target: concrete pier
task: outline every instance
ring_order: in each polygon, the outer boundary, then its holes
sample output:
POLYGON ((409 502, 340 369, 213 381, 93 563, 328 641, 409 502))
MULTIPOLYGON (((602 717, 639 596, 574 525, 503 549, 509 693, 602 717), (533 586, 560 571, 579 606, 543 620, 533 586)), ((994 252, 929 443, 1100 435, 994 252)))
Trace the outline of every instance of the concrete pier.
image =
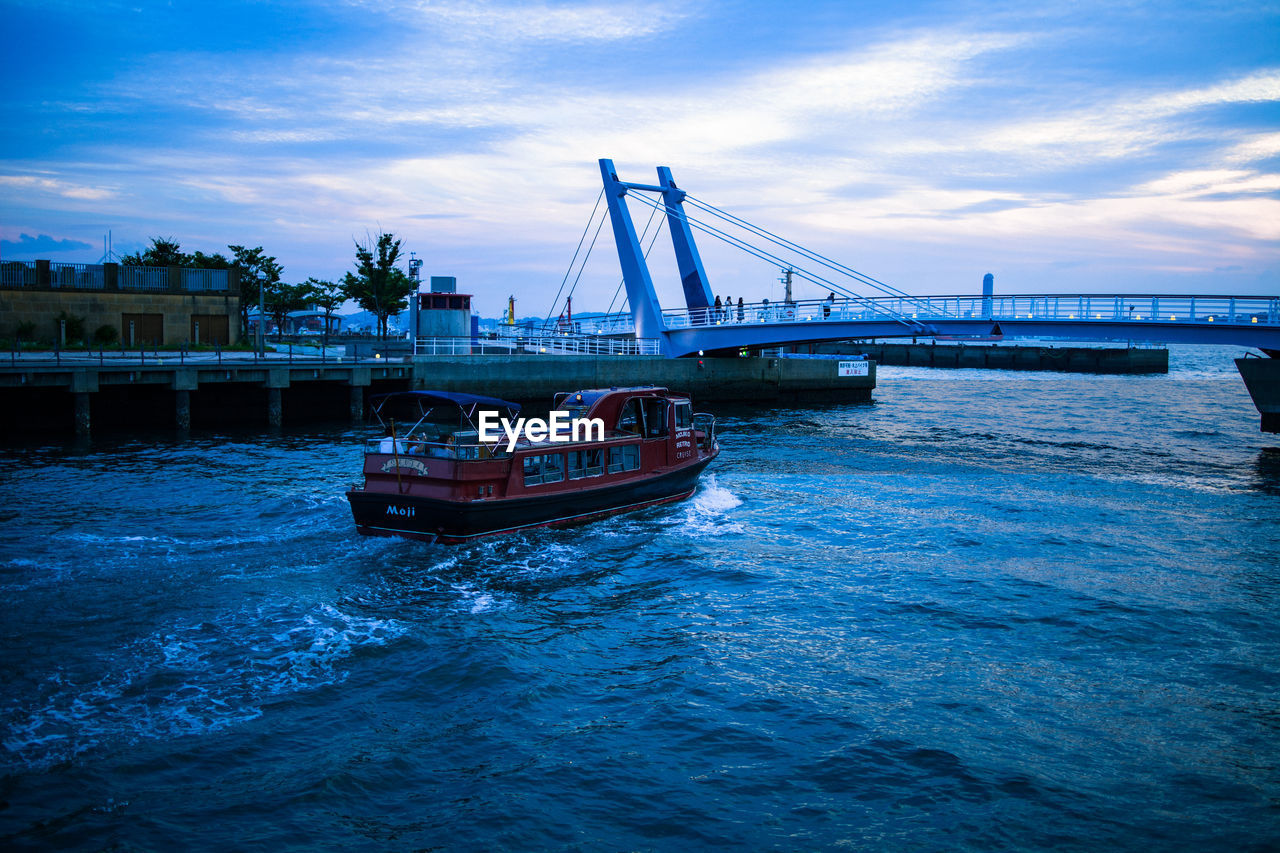
POLYGON ((829 344, 818 344, 811 347, 815 353, 863 353, 882 365, 954 368, 1053 371, 1100 374, 1147 374, 1168 372, 1168 350, 1161 348, 1142 348, 1062 347, 1031 345, 945 343, 873 343, 844 342, 829 344))
POLYGON ((71 366, 41 362, 0 367, 0 433, 75 430, 77 434, 89 435, 91 406, 97 417, 96 429, 173 423, 179 430, 229 423, 277 426, 314 420, 363 420, 369 394, 412 389, 436 389, 480 393, 547 408, 556 392, 590 388, 655 384, 691 394, 696 402, 735 401, 763 403, 869 401, 875 385, 875 363, 861 361, 841 372, 841 359, 730 358, 670 359, 654 356, 517 356, 497 354, 348 363, 231 361, 193 365, 155 361, 71 366))

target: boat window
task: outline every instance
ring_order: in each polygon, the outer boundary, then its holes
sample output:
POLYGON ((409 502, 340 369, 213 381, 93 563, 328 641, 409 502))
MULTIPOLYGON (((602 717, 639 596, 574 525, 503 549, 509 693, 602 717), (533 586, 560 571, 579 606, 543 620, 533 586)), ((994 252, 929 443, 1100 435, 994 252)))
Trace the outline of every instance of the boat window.
POLYGON ((523 467, 524 485, 528 486, 561 481, 564 479, 564 458, 562 454, 527 455, 523 460, 523 467))
POLYGON ((564 480, 564 454, 548 454, 543 457, 543 482, 558 482, 564 480))
POLYGON ((622 432, 637 434, 641 433, 643 424, 639 398, 631 398, 624 404, 617 425, 617 429, 622 432))
POLYGON ((646 427, 645 436, 651 438, 667 435, 666 399, 657 398, 649 398, 644 400, 644 418, 646 427))
POLYGON ((568 475, 570 479, 599 476, 604 472, 603 463, 603 451, 600 447, 594 449, 571 451, 568 455, 568 475))
POLYGON ((674 403, 675 423, 676 430, 683 430, 691 428, 692 422, 692 416, 691 405, 689 401, 678 401, 674 403))
POLYGON ((609 457, 608 472, 613 473, 635 470, 639 469, 639 446, 634 444, 609 448, 609 457))

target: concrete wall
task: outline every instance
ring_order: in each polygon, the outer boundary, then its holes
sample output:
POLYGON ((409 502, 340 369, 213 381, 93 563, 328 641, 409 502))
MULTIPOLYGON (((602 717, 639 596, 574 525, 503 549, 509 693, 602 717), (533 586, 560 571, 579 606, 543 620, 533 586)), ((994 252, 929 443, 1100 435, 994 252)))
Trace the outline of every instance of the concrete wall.
POLYGON ((474 355, 455 357, 417 357, 414 361, 414 388, 478 393, 516 401, 547 405, 555 392, 652 384, 691 394, 695 402, 716 400, 765 402, 849 400, 870 400, 875 384, 875 364, 871 363, 866 377, 838 377, 836 360, 817 359, 739 358, 666 359, 654 356, 540 356, 474 355))
POLYGON ((471 310, 437 309, 418 311, 418 337, 466 338, 470 336, 471 328, 471 310))
POLYGON ((48 289, 24 289, 20 290, 0 290, 0 336, 13 336, 19 323, 33 322, 37 339, 53 341, 57 332, 56 319, 60 312, 84 319, 86 335, 91 338, 97 328, 104 325, 114 326, 123 341, 127 336, 127 329, 122 327, 122 314, 163 314, 163 343, 176 344, 189 340, 191 333, 191 315, 196 314, 221 314, 227 316, 231 344, 239 340, 239 299, 237 293, 102 291, 48 289))
POLYGON ((1168 373, 1168 353, 1167 349, 1135 348, 1051 347, 1047 346, 938 344, 929 343, 907 344, 854 343, 816 344, 815 351, 821 353, 865 353, 880 364, 924 367, 1054 371, 1109 374, 1168 373))

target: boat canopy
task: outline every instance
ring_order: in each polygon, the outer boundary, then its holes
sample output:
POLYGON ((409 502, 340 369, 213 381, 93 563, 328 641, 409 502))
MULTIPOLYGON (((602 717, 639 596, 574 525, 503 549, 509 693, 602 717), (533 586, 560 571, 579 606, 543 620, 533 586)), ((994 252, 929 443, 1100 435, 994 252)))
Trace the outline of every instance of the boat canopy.
POLYGON ((465 410, 470 414, 477 408, 505 409, 517 413, 522 407, 518 404, 487 396, 456 392, 423 390, 395 392, 374 396, 371 401, 378 408, 384 402, 392 399, 417 400, 426 404, 453 404, 465 410))
POLYGON ((512 418, 520 412, 521 405, 496 398, 466 393, 424 390, 386 393, 371 398, 372 411, 384 429, 390 430, 393 422, 413 424, 401 437, 406 437, 419 432, 421 427, 428 426, 437 438, 455 432, 459 426, 475 432, 479 429, 476 421, 477 411, 497 411, 500 417, 512 418), (451 422, 455 427, 446 427, 451 422))

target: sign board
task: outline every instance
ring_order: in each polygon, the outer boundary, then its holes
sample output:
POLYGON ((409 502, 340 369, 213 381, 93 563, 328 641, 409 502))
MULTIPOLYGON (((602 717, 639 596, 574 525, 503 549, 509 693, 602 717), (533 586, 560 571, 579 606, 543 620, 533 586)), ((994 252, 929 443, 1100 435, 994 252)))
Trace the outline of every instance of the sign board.
POLYGON ((838 364, 838 376, 842 377, 861 376, 869 376, 869 361, 861 360, 863 361, 840 361, 838 364))

